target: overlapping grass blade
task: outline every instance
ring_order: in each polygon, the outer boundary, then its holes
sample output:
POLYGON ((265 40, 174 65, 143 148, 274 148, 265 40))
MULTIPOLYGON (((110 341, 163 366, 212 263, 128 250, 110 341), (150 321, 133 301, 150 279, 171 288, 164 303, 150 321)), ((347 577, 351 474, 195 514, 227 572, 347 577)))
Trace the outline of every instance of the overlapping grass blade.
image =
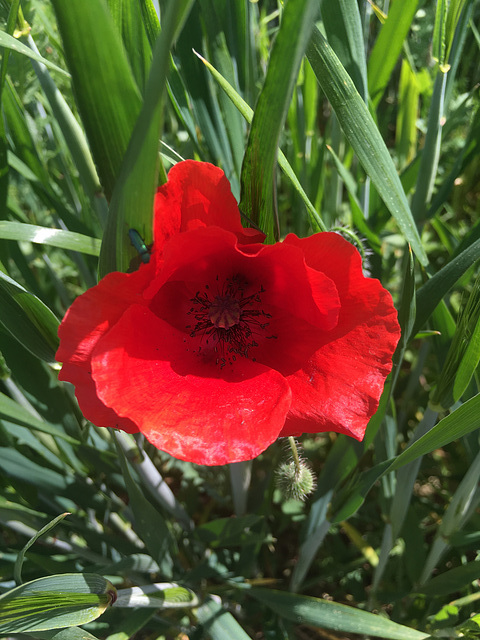
POLYGON ((415 224, 402 186, 394 165, 384 141, 365 104, 339 60, 318 29, 314 28, 311 40, 307 49, 307 56, 322 88, 331 103, 348 141, 354 150, 363 166, 412 248, 417 257, 422 264, 427 264, 428 260, 415 224))
POLYGON ((230 640, 250 640, 250 637, 230 613, 224 609, 218 599, 208 598, 204 603, 197 611, 197 617, 203 628, 208 631, 209 636, 214 640, 224 640, 227 638, 230 640))
MULTIPOLYGON (((126 271, 134 254, 129 239, 128 232, 131 227, 138 230, 148 245, 152 242, 153 228, 152 222, 154 193, 157 185, 159 156, 159 141, 162 124, 162 108, 170 56, 170 49, 178 28, 191 8, 192 0, 183 0, 169 5, 161 31, 155 46, 150 73, 145 92, 145 99, 128 146, 127 152, 123 160, 113 194, 100 256, 99 270, 100 276, 115 270, 126 271)), ((162 171, 161 182, 165 181, 166 177, 162 171)))
POLYGON ((265 604, 280 616, 299 624, 306 624, 316 627, 324 628, 342 632, 360 634, 394 640, 420 640, 430 637, 426 633, 401 625, 381 616, 331 601, 268 589, 252 588, 248 592, 252 597, 265 604))
POLYGON ((274 179, 278 148, 281 133, 300 66, 318 9, 318 3, 313 0, 296 0, 285 5, 281 25, 272 50, 263 88, 256 106, 243 163, 241 181, 241 194, 240 209, 267 234, 267 242, 272 242, 279 237, 279 230, 275 207, 275 188, 274 179))
POLYGON ((368 89, 373 103, 376 107, 381 99, 391 77, 416 12, 418 7, 418 0, 403 0, 391 3, 387 20, 381 28, 378 36, 368 61, 368 89))
POLYGON ((98 256, 100 251, 100 240, 77 233, 63 230, 10 221, 0 221, 0 239, 15 240, 23 242, 32 242, 47 245, 91 255, 98 256))
POLYGON ((59 30, 62 37, 67 65, 71 74, 78 107, 107 199, 111 197, 130 138, 142 104, 141 95, 133 75, 121 40, 106 4, 89 0, 86 6, 85 0, 53 0, 59 30))
POLYGON ((363 100, 367 101, 368 90, 367 85, 367 67, 361 20, 358 3, 354 0, 340 0, 336 2, 322 2, 321 13, 328 41, 350 76, 363 100))
POLYGON ((57 319, 47 306, 42 303, 37 297, 27 291, 4 273, 0 271, 0 322, 10 334, 32 353, 46 362, 55 362, 55 353, 58 347, 57 329, 59 324, 57 319))
MULTIPOLYGON (((314 206, 308 197, 283 152, 279 148, 278 155, 278 164, 290 180, 302 199, 306 207, 314 230, 322 231, 326 231, 326 227, 314 206)), ((223 90, 248 123, 252 121, 254 112, 251 108, 219 72, 206 60, 196 52, 195 53, 205 65, 223 90)))
POLYGON ((43 64, 48 67, 65 76, 70 77, 70 74, 64 69, 53 63, 39 54, 39 53, 32 50, 17 39, 7 33, 0 31, 0 46, 16 52, 28 57, 35 61, 43 64))

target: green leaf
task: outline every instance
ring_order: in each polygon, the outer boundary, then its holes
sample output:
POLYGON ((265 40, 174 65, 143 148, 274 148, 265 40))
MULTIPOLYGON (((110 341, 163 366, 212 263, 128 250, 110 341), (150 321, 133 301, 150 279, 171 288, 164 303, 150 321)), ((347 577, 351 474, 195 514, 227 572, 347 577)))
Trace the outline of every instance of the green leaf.
POLYGON ((70 627, 64 630, 56 631, 43 631, 41 632, 37 631, 34 637, 46 640, 99 640, 97 637, 86 631, 78 627, 70 627))
POLYGON ((448 63, 455 33, 462 12, 467 0, 437 0, 432 48, 432 56, 439 64, 440 69, 444 72, 448 71, 450 67, 448 63))
POLYGON ((21 572, 26 552, 40 537, 52 529, 70 513, 63 513, 52 520, 42 528, 27 542, 19 553, 15 562, 14 569, 14 578, 17 584, 21 584, 21 572))
POLYGON ((284 7, 281 25, 276 37, 270 57, 266 78, 256 106, 243 163, 241 179, 241 193, 240 210, 265 232, 268 242, 272 242, 279 237, 279 231, 275 208, 274 178, 279 141, 292 95, 293 89, 305 50, 318 10, 318 3, 314 0, 294 0, 288 2, 284 7))
MULTIPOLYGON (((159 140, 162 123, 162 108, 170 56, 170 49, 179 25, 192 5, 192 0, 178 0, 178 2, 170 3, 154 50, 150 73, 145 92, 145 100, 136 124, 120 169, 119 176, 113 194, 100 256, 99 273, 101 277, 112 271, 127 271, 134 253, 128 234, 129 229, 134 228, 140 232, 147 245, 151 243, 153 236, 153 207, 154 195, 157 184, 159 153, 159 140)), ((167 178, 162 173, 162 183, 167 178)))
POLYGON ((153 559, 158 563, 161 568, 163 575, 170 575, 172 561, 169 547, 172 543, 172 537, 163 517, 144 496, 138 485, 133 479, 131 474, 129 465, 121 448, 116 441, 120 465, 130 499, 130 505, 135 517, 137 528, 149 551, 153 559))
MULTIPOLYGON (((278 164, 290 180, 302 199, 307 209, 313 229, 320 231, 327 231, 326 227, 312 203, 303 188, 283 152, 279 148, 278 155, 278 164)), ((205 59, 198 53, 194 51, 195 54, 204 64, 229 98, 248 123, 252 122, 254 112, 251 108, 235 90, 215 68, 205 59)))
POLYGON ((58 347, 58 340, 57 331, 59 322, 52 312, 35 296, 27 291, 8 276, 0 271, 0 321, 12 336, 34 355, 47 362, 51 363, 55 362, 55 354, 58 347))
POLYGON ((110 199, 136 121, 141 109, 142 99, 131 70, 123 45, 104 0, 53 0, 59 30, 62 37, 67 65, 71 73, 76 100, 106 196, 110 199))
POLYGON ((396 0, 390 4, 388 17, 381 29, 370 55, 368 63, 368 89, 374 105, 378 105, 388 84, 410 28, 418 6, 418 0, 396 0))
POLYGON ((251 640, 251 639, 232 615, 232 614, 225 610, 219 601, 218 597, 210 598, 196 611, 198 620, 208 635, 212 640, 251 640))
POLYGON ((256 534, 250 531, 250 528, 263 520, 263 516, 251 515, 233 518, 222 518, 211 521, 199 527, 195 530, 195 534, 208 546, 212 548, 235 546, 244 545, 263 540, 265 536, 256 534))
POLYGON ((414 336, 423 326, 442 299, 450 289, 460 278, 480 257, 480 239, 478 239, 456 256, 445 266, 433 276, 421 287, 417 290, 417 299, 416 304, 417 310, 415 323, 411 335, 414 336))
POLYGON ((350 76, 363 99, 367 102, 367 69, 363 31, 358 2, 354 0, 339 0, 335 2, 322 2, 321 12, 327 38, 329 43, 350 76))
POLYGON ((20 479, 23 482, 31 485, 37 490, 56 496, 74 483, 74 479, 73 475, 64 473, 59 473, 43 465, 37 464, 25 456, 15 449, 4 447, 0 447, 0 466, 3 474, 9 477, 20 479))
POLYGON ((107 580, 97 574, 62 574, 38 579, 24 584, 0 596, 0 633, 10 633, 31 632, 73 626, 86 623, 98 618, 115 599, 116 595, 115 587, 107 580))
POLYGON ((95 238, 89 237, 82 234, 63 230, 22 223, 7 221, 0 221, 0 239, 13 240, 43 244, 90 255, 99 256, 101 241, 95 238))
POLYGON ((25 408, 20 405, 8 396, 0 392, 0 418, 42 433, 45 433, 62 439, 74 445, 79 445, 78 441, 65 434, 65 432, 45 422, 43 422, 34 416, 25 408))
POLYGON ((265 604, 280 616, 298 624, 304 624, 336 631, 366 635, 395 640, 419 640, 429 637, 427 634, 393 622, 381 616, 330 601, 275 590, 252 588, 246 592, 259 601, 265 604))
POLYGON ((60 67, 56 65, 47 59, 36 53, 17 39, 2 31, 0 31, 0 46, 19 53, 45 65, 46 66, 68 77, 71 77, 69 73, 60 67))
POLYGON ((164 609, 181 608, 198 606, 199 602, 198 598, 195 593, 191 590, 173 583, 158 583, 156 584, 148 585, 119 590, 117 594, 117 599, 114 605, 115 607, 142 608, 160 608, 164 609))
POLYGON ((421 263, 426 265, 428 260, 415 224, 401 183, 386 145, 365 104, 339 60, 318 29, 314 28, 311 40, 307 49, 307 56, 322 88, 331 103, 346 137, 372 181, 421 263))
POLYGON ((416 586, 412 593, 421 593, 435 597, 446 596, 462 590, 470 583, 477 580, 480 573, 480 560, 475 560, 449 570, 433 578, 421 586, 416 586))
POLYGON ((478 428, 478 417, 480 410, 480 394, 477 394, 449 415, 441 420, 425 434, 394 459, 386 460, 370 469, 354 476, 336 497, 332 510, 335 514, 331 517, 332 522, 339 522, 348 518, 356 512, 364 502, 366 496, 375 483, 384 475, 405 465, 470 433, 478 428))

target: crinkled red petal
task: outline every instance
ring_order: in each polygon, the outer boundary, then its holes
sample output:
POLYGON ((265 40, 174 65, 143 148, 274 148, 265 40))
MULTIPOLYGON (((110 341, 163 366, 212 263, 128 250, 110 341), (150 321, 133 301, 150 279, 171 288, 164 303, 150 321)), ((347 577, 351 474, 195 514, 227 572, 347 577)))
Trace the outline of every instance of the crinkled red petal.
POLYGON ((284 377, 277 372, 247 359, 241 359, 235 367, 221 369, 209 360, 187 350, 184 334, 159 318, 143 306, 133 305, 113 328, 98 344, 92 358, 92 370, 99 397, 118 414, 131 418, 151 443, 178 458, 201 464, 217 465, 255 458, 277 438, 290 406, 291 394, 289 386, 284 377))
POLYGON ((337 326, 325 335, 323 343, 314 355, 302 369, 287 378, 293 393, 292 405, 281 436, 328 431, 345 433, 359 440, 363 438, 368 422, 377 409, 385 380, 392 367, 391 359, 400 337, 400 330, 395 309, 391 297, 378 280, 363 276, 360 254, 352 245, 336 234, 321 233, 302 240, 290 235, 286 238, 285 243, 301 247, 308 265, 324 273, 335 281, 340 298, 341 308, 337 326))
POLYGON ((91 378, 91 355, 98 342, 117 321, 131 304, 143 301, 142 292, 151 279, 155 269, 154 260, 147 265, 142 265, 139 270, 131 274, 117 273, 108 274, 100 283, 77 298, 67 312, 59 328, 60 345, 55 358, 64 364, 58 378, 76 385, 75 392, 81 409, 86 418, 98 426, 117 427, 129 432, 138 430, 131 421, 117 416, 98 399, 94 382, 91 378))
POLYGON ((179 233, 207 226, 217 226, 235 233, 240 243, 250 243, 263 242, 265 235, 254 229, 246 229, 242 227, 240 214, 237 203, 231 191, 230 184, 222 170, 209 163, 186 160, 176 164, 168 173, 168 181, 160 187, 155 197, 154 210, 154 250, 161 252, 168 239, 179 233))

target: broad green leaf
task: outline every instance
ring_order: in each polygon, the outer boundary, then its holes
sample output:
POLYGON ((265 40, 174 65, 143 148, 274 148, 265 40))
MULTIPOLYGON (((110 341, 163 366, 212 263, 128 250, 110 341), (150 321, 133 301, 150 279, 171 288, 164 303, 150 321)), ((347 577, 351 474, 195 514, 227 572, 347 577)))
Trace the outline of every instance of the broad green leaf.
POLYGON ((80 625, 97 619, 116 598, 116 588, 107 580, 98 575, 86 574, 63 574, 34 580, 9 591, 0 596, 0 633, 11 633, 32 632, 80 625))
POLYGON ((104 0, 53 0, 59 30, 62 37, 67 65, 72 77, 75 96, 105 194, 110 199, 136 121, 140 112, 142 101, 140 92, 135 82, 123 45, 104 0))
POLYGON ((387 86, 402 49, 406 37, 410 28, 418 6, 418 0, 395 0, 390 5, 388 17, 381 29, 370 55, 368 63, 368 87, 371 98, 375 106, 379 103, 387 86))
MULTIPOLYGON (((285 174, 291 181, 304 203, 307 209, 313 229, 320 231, 327 231, 326 227, 312 203, 308 197, 289 163, 281 150, 278 150, 278 163, 285 174)), ((254 112, 251 108, 235 90, 215 68, 206 60, 196 52, 194 52, 197 56, 205 65, 219 85, 230 99, 248 123, 252 122, 254 112)))
POLYGON ((425 633, 393 622, 384 617, 331 601, 268 589, 252 588, 247 593, 273 610, 280 616, 298 624, 304 624, 336 631, 366 635, 395 640, 421 640, 430 636, 425 633))
POLYGON ((137 86, 143 91, 145 86, 149 71, 152 55, 152 51, 145 30, 143 20, 142 9, 139 2, 132 2, 129 0, 108 0, 109 7, 123 41, 124 45, 137 86))
MULTIPOLYGON (((162 124, 162 112, 166 81, 170 57, 170 49, 178 28, 192 4, 192 0, 181 0, 170 3, 154 50, 150 73, 145 91, 145 100, 138 118, 121 166, 113 194, 100 256, 99 271, 101 277, 114 270, 127 271, 134 253, 128 234, 129 229, 134 228, 140 232, 147 245, 151 243, 153 235, 153 204, 158 175, 159 149, 159 141, 162 124)), ((162 171, 161 183, 167 179, 162 171)))
POLYGON ((62 520, 68 515, 71 515, 68 513, 63 513, 58 516, 51 521, 41 529, 27 542, 19 553, 16 560, 14 567, 14 578, 17 584, 20 584, 22 582, 21 577, 21 572, 26 552, 40 537, 52 529, 62 520))
POLYGON ((480 257, 480 238, 466 248, 426 282, 423 286, 418 289, 416 302, 417 310, 415 323, 411 335, 414 336, 423 326, 442 299, 461 277, 480 257))
POLYGON ((142 608, 160 608, 164 609, 191 607, 198 606, 199 602, 198 598, 195 593, 191 590, 173 583, 156 583, 156 584, 133 587, 126 589, 122 589, 117 592, 117 599, 114 605, 115 607, 142 608))
POLYGON ((0 47, 8 48, 9 50, 17 52, 45 65, 46 66, 70 78, 70 74, 50 61, 32 50, 17 39, 7 33, 0 31, 0 47))
POLYGON ((275 186, 274 177, 279 143, 294 86, 305 50, 318 10, 318 3, 314 0, 292 0, 285 5, 280 28, 277 34, 271 53, 265 81, 255 109, 242 168, 240 210, 265 232, 268 242, 272 242, 280 237, 275 207, 275 186))
POLYGON ((212 640, 250 640, 251 639, 231 614, 222 605, 218 597, 213 598, 209 597, 196 612, 198 620, 207 633, 212 640))
POLYGON ((372 181, 421 263, 426 265, 428 260, 415 224, 401 183, 386 145, 365 104, 339 60, 318 29, 314 28, 311 40, 307 49, 307 56, 322 88, 331 103, 346 137, 372 181))
POLYGON ((0 271, 0 321, 10 334, 34 355, 47 362, 55 363, 55 354, 58 347, 57 329, 59 324, 57 319, 51 311, 35 296, 27 291, 8 276, 0 271))
POLYGON ((57 229, 22 223, 7 221, 0 221, 0 239, 11 240, 15 240, 23 242, 31 242, 53 246, 67 250, 76 251, 90 255, 99 256, 101 241, 78 233, 57 229))

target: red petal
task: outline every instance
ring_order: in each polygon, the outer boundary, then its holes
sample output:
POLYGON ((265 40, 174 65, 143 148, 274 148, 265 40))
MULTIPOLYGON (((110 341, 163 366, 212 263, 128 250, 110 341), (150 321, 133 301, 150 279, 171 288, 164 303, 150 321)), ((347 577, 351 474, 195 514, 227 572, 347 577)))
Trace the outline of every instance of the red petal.
MULTIPOLYGON (((251 328, 257 344, 248 351, 249 357, 286 375, 293 373, 315 352, 321 342, 324 331, 336 325, 340 303, 335 285, 330 278, 306 265, 302 251, 294 246, 280 243, 270 246, 257 244, 248 246, 248 253, 243 253, 243 245, 238 246, 234 235, 219 228, 214 227, 178 235, 165 246, 163 275, 167 282, 153 299, 151 307, 154 313, 179 329, 190 333, 193 319, 190 311, 195 293, 209 290, 213 299, 232 278, 239 276, 244 280, 244 298, 258 294, 258 302, 252 307, 269 314, 252 318, 251 328)), ((163 282, 159 277, 148 290, 148 295, 163 282)))
POLYGON ((156 195, 154 207, 154 247, 156 251, 162 251, 166 241, 176 234, 206 226, 217 226, 235 233, 241 243, 263 242, 265 235, 253 229, 243 229, 237 203, 231 191, 230 184, 222 170, 208 163, 188 160, 178 163, 169 171, 167 183, 161 186, 156 195))
POLYGON ((323 345, 302 369, 288 378, 293 394, 292 406, 281 435, 285 436, 308 432, 334 431, 347 434, 361 440, 369 420, 376 411, 385 380, 392 367, 391 359, 400 336, 397 314, 390 295, 378 280, 363 277, 360 254, 352 245, 336 234, 321 233, 302 240, 290 235, 285 242, 302 248, 308 265, 323 272, 335 282, 340 296, 341 308, 337 326, 330 332, 326 333, 323 345))
POLYGON ((81 367, 65 363, 59 375, 60 380, 67 381, 75 385, 75 393, 78 403, 85 418, 97 426, 117 428, 130 433, 135 433, 140 432, 138 428, 130 419, 120 417, 110 408, 105 406, 99 399, 96 392, 96 387, 90 372, 83 369, 81 367))
POLYGON ((73 383, 76 387, 76 395, 81 409, 86 418, 98 426, 119 427, 129 432, 138 431, 130 420, 120 419, 98 399, 94 382, 91 378, 91 355, 97 343, 118 320, 131 303, 143 301, 142 292, 150 280, 155 269, 154 261, 146 265, 142 265, 139 270, 131 274, 117 273, 108 274, 100 283, 77 298, 67 312, 59 328, 60 345, 56 355, 57 360, 64 363, 58 379, 73 383))
POLYGON ((178 458, 201 464, 218 465, 254 458, 277 438, 289 409, 291 396, 289 386, 279 373, 244 358, 238 360, 235 369, 220 368, 187 350, 185 334, 160 319, 143 307, 136 305, 130 308, 110 332, 99 342, 92 359, 92 371, 100 398, 120 415, 128 416, 154 445, 178 458))

